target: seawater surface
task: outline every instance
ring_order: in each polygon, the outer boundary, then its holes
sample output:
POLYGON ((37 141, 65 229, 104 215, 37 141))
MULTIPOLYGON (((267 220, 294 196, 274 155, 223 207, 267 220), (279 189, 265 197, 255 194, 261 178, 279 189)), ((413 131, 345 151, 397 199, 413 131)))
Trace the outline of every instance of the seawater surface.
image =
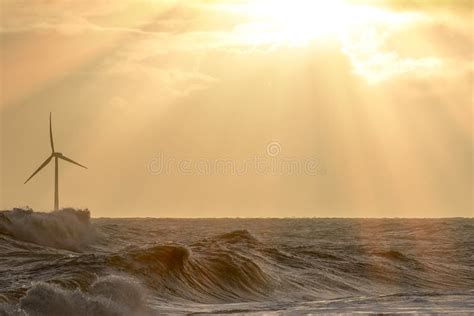
POLYGON ((15 209, 0 212, 0 315, 149 315, 205 313, 230 314, 390 313, 474 313, 474 219, 251 219, 91 219, 88 211, 66 209, 51 213, 34 212, 30 210, 15 209))

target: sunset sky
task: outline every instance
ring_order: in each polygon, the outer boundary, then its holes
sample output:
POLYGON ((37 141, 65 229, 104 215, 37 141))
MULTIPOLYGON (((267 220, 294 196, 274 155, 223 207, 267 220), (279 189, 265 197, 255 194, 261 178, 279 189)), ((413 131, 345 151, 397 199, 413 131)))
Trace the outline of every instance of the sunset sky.
POLYGON ((0 210, 27 205, 38 211, 53 209, 54 167, 50 165, 24 186, 24 182, 50 154, 48 120, 51 111, 56 149, 90 169, 86 170, 60 162, 60 206, 89 207, 93 216, 130 217, 442 217, 474 216, 473 185, 473 9, 471 0, 329 1, 305 0, 107 0, 85 1, 59 0, 0 0, 1 187, 0 210), (252 166, 237 175, 222 171, 178 170, 180 161, 189 163, 222 161, 239 166, 258 157, 270 161, 316 162, 316 172, 257 172, 252 166), (157 164, 163 157, 172 161, 172 171, 157 173, 157 164))

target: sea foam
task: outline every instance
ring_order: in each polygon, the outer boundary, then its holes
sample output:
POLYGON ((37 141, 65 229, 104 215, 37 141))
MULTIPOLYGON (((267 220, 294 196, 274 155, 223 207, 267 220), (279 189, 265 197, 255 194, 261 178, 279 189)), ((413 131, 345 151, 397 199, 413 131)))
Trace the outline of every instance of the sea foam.
POLYGON ((34 243, 45 246, 75 251, 80 251, 85 247, 95 240, 96 234, 95 230, 90 222, 90 212, 87 210, 79 210, 68 208, 49 213, 37 212, 27 209, 15 209, 11 211, 6 211, 0 212, 0 233, 12 236, 16 239, 34 243))
POLYGON ((27 292, 25 296, 20 300, 19 311, 24 312, 29 316, 42 315, 68 315, 72 316, 93 315, 109 316, 116 315, 147 315, 146 302, 146 292, 139 282, 131 278, 123 276, 108 276, 99 278, 85 291, 77 290, 68 290, 55 285, 42 282, 34 284, 27 292))

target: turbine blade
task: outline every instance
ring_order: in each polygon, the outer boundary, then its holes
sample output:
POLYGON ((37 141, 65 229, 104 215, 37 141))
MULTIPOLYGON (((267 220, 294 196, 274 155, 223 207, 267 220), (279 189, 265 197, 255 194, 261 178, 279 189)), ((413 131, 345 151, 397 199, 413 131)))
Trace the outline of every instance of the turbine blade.
POLYGON ((50 138, 51 148, 53 153, 55 152, 53 139, 52 130, 51 114, 51 111, 50 114, 49 123, 50 133, 50 138))
POLYGON ((58 157, 59 158, 72 163, 77 165, 86 169, 88 169, 88 168, 78 163, 67 157, 63 155, 58 157))
POLYGON ((53 156, 51 154, 51 156, 47 158, 35 172, 23 183, 25 184, 34 176, 43 168, 50 162, 53 156))

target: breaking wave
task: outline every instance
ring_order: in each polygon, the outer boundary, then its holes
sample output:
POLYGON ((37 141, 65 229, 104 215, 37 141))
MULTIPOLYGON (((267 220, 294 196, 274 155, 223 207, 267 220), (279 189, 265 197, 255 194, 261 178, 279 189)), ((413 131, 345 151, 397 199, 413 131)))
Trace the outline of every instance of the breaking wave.
MULTIPOLYGON (((238 242, 240 231, 230 234, 226 234, 223 239, 216 239, 201 243, 196 249, 196 253, 189 248, 181 245, 159 245, 147 248, 141 248, 130 250, 123 254, 117 254, 108 258, 108 264, 116 270, 140 277, 146 280, 148 285, 164 297, 173 298, 179 297, 193 301, 207 303, 225 302, 252 301, 264 298, 271 287, 272 277, 264 271, 251 257, 226 248, 225 245, 218 245, 214 243, 218 240, 233 243, 238 242), (226 240, 230 235, 234 235, 230 240, 226 240)), ((248 237, 239 242, 255 240, 247 231, 248 237)))
POLYGON ((69 315, 73 316, 92 315, 102 315, 106 316, 119 315, 144 315, 148 314, 146 306, 146 289, 137 281, 128 277, 118 276, 99 277, 89 288, 84 291, 77 289, 73 290, 65 289, 57 285, 42 282, 36 283, 28 290, 23 298, 21 298, 19 305, 20 311, 32 316, 41 315, 69 315))
POLYGON ((4 211, 0 212, 0 234, 8 235, 18 240, 30 242, 40 245, 57 248, 75 251, 80 251, 95 240, 96 234, 94 227, 90 224, 90 212, 87 210, 77 210, 68 208, 49 213, 35 212, 31 210, 19 209, 15 209, 11 211, 4 211))

